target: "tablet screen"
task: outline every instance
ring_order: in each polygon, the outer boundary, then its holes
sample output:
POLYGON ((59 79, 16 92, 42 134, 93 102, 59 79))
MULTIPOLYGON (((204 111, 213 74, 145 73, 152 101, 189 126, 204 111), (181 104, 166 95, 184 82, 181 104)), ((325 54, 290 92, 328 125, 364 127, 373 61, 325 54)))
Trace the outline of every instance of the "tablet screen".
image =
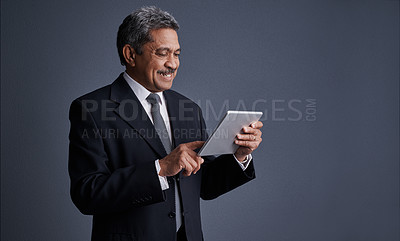
POLYGON ((251 124, 259 120, 263 113, 254 111, 233 111, 229 110, 222 119, 214 130, 198 153, 199 156, 217 155, 224 154, 233 154, 237 150, 238 146, 234 142, 236 135, 240 133, 243 127, 249 126, 251 124))

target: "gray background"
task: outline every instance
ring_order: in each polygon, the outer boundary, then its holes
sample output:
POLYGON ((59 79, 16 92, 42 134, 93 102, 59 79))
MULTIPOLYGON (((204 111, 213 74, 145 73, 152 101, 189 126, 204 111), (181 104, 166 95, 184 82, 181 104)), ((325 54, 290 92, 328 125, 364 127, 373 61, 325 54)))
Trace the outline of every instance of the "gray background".
POLYGON ((70 200, 67 168, 68 144, 68 107, 74 98, 113 81, 123 69, 119 64, 115 43, 117 28, 125 16, 140 6, 154 4, 172 13, 180 23, 179 37, 182 49, 181 66, 173 88, 196 101, 203 107, 209 127, 214 128, 218 119, 226 109, 255 109, 264 111, 263 143, 254 154, 257 176, 255 180, 213 201, 201 202, 205 240, 298 241, 398 241, 399 235, 399 1, 206 1, 163 1, 155 2, 133 1, 101 1, 1 0, 1 241, 45 241, 90 240, 91 217, 80 214, 70 200), (316 111, 316 121, 306 121, 310 114, 316 111), (315 99, 316 105, 307 107, 307 99, 315 99))

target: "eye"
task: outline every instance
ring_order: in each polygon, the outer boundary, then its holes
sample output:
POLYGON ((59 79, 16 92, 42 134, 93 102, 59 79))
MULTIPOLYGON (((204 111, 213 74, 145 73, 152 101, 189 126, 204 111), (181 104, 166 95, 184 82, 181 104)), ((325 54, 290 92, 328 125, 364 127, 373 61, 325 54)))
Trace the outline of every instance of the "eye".
POLYGON ((165 57, 168 55, 167 52, 157 52, 156 55, 160 56, 165 57))
POLYGON ((174 53, 175 56, 178 57, 180 56, 180 53, 174 53))

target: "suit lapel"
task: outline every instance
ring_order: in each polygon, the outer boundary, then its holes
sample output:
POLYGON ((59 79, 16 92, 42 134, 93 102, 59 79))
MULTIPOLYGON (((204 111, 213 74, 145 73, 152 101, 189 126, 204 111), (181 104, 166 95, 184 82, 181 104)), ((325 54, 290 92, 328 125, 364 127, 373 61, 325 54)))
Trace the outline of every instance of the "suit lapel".
POLYGON ((154 127, 146 112, 126 81, 121 73, 117 80, 112 83, 111 88, 110 99, 119 105, 113 111, 119 116, 138 132, 141 137, 146 141, 161 158, 167 155, 162 143, 156 132, 154 127))
POLYGON ((173 141, 173 146, 174 148, 183 143, 185 143, 180 134, 181 130, 179 129, 183 127, 180 124, 179 120, 179 108, 180 108, 179 104, 179 100, 178 98, 174 98, 171 92, 172 91, 166 90, 168 91, 164 91, 164 96, 166 100, 166 103, 170 121, 173 141))

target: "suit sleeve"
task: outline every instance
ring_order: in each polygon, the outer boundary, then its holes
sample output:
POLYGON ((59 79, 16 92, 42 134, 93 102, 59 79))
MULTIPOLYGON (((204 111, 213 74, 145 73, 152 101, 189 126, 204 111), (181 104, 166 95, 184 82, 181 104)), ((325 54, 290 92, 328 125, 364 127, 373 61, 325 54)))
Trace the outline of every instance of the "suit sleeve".
MULTIPOLYGON (((200 194, 202 199, 207 200, 213 199, 234 189, 255 178, 254 160, 251 162, 244 172, 232 154, 227 155, 221 155, 217 157, 209 157, 205 158, 205 163, 202 164, 202 171, 201 194, 200 194)), ((205 123, 200 108, 199 111, 199 117, 201 125, 202 131, 202 140, 207 140, 208 136, 205 123)))
POLYGON ((68 166, 71 182, 70 194, 73 202, 83 214, 93 215, 98 214, 113 213, 122 211, 139 206, 143 206, 163 201, 164 197, 160 185, 154 162, 147 162, 118 169, 111 171, 108 166, 109 160, 107 153, 104 146, 103 140, 94 134, 94 130, 98 128, 91 112, 86 109, 78 99, 71 104, 69 117, 71 125, 69 137, 70 141, 68 166))

